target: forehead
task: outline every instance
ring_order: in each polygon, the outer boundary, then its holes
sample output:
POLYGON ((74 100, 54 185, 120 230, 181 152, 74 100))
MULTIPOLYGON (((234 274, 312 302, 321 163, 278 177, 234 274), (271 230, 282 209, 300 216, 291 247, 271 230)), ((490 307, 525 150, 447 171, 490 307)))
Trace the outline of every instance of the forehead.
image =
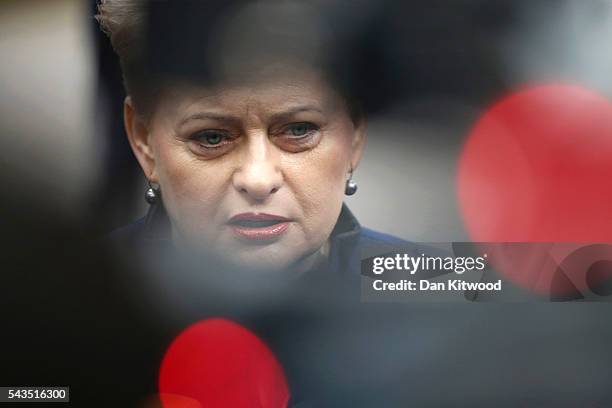
POLYGON ((203 109, 236 113, 247 112, 254 110, 282 110, 288 106, 301 105, 315 106, 322 111, 331 113, 342 107, 342 99, 320 72, 313 70, 282 66, 272 66, 256 72, 245 72, 242 76, 223 79, 207 85, 199 85, 183 82, 176 82, 166 88, 158 106, 157 112, 179 116, 203 109))

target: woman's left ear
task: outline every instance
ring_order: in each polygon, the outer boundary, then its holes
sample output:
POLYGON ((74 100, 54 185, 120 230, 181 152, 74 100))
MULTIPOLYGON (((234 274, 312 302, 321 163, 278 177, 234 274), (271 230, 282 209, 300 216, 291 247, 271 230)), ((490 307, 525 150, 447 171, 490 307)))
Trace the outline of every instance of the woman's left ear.
POLYGON ((350 157, 351 165, 351 170, 354 171, 357 167, 361 159, 366 140, 366 123, 365 119, 361 119, 359 123, 355 125, 354 134, 351 149, 351 159, 350 157))

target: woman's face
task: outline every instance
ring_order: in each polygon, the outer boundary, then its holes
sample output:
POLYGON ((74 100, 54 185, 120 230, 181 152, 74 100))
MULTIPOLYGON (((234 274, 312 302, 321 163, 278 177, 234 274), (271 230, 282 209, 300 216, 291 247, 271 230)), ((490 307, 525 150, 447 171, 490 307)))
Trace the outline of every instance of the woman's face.
POLYGON ((362 126, 356 126, 350 118, 344 101, 315 72, 285 71, 283 76, 277 72, 261 75, 249 81, 235 82, 205 89, 175 87, 171 93, 166 93, 146 125, 139 122, 132 109, 130 101, 126 99, 126 122, 131 144, 148 178, 159 184, 164 205, 171 220, 175 240, 193 246, 212 249, 233 263, 250 267, 275 269, 311 263, 323 249, 340 213, 346 179, 350 169, 356 167, 361 154, 364 138, 362 126))

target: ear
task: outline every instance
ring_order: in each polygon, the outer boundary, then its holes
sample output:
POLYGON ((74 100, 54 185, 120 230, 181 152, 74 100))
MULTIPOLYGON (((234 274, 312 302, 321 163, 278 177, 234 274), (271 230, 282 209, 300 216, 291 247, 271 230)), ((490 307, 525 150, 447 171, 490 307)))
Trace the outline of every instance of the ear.
POLYGON ((149 181, 157 183, 157 179, 155 161, 152 149, 150 143, 150 134, 148 128, 145 123, 135 110, 132 99, 128 95, 124 101, 124 125, 131 148, 139 163, 145 175, 149 181))
POLYGON ((362 156, 363 150, 365 146, 366 140, 366 119, 361 119, 355 126, 353 140, 351 150, 351 169, 355 170, 358 166, 362 156))

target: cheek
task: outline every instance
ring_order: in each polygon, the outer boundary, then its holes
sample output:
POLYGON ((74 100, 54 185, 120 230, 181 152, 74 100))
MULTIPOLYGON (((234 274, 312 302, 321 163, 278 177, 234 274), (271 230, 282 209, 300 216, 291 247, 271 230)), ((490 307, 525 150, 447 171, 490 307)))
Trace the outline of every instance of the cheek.
POLYGON ((349 164, 351 141, 350 135, 345 132, 326 133, 318 147, 301 157, 294 157, 288 168, 287 181, 290 185, 303 212, 303 225, 308 235, 324 235, 326 239, 336 223, 342 205, 346 177, 349 164))
POLYGON ((162 141, 157 145, 156 158, 156 164, 164 205, 174 225, 182 231, 187 233, 205 230, 207 225, 212 225, 217 217, 218 210, 224 197, 227 184, 226 173, 222 167, 217 165, 212 168, 211 164, 193 157, 182 143, 175 141, 162 141))

